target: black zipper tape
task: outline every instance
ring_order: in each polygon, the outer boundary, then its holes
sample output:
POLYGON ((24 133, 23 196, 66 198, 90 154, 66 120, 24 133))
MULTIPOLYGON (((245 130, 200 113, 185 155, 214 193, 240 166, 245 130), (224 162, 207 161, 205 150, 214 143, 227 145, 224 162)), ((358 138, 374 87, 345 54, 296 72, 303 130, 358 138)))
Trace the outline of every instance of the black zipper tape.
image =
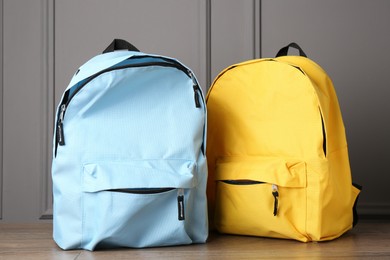
POLYGON ((225 184, 238 185, 250 185, 261 184, 265 184, 265 182, 256 181, 250 180, 224 180, 221 182, 227 183, 225 184))
POLYGON ((172 190, 175 188, 132 188, 128 189, 110 189, 104 191, 123 193, 136 194, 155 194, 167 192, 172 190))

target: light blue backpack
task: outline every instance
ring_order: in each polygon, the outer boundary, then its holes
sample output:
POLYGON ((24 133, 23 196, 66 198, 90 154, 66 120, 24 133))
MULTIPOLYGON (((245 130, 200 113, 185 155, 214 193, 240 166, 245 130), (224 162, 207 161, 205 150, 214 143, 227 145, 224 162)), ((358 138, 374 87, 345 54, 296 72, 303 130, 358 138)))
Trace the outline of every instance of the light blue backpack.
POLYGON ((94 250, 99 248, 132 247, 136 248, 197 243, 204 243, 208 235, 206 192, 207 170, 205 153, 206 145, 206 109, 202 92, 192 71, 178 61, 167 57, 142 53, 129 43, 122 40, 115 40, 101 55, 96 56, 79 68, 64 93, 57 110, 53 152, 52 174, 54 203, 53 210, 53 234, 55 242, 63 249, 81 249, 94 250))

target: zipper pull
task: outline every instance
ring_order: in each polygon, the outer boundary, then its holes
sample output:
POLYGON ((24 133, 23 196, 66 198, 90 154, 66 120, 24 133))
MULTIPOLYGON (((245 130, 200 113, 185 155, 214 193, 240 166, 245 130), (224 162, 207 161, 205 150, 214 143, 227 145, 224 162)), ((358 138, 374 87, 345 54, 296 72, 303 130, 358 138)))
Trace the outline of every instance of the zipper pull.
POLYGON ((188 70, 188 73, 193 82, 194 98, 196 107, 199 108, 201 107, 200 99, 199 94, 200 89, 199 88, 198 83, 196 81, 194 76, 192 72, 188 70))
POLYGON ((58 144, 62 146, 65 145, 64 134, 63 126, 64 114, 66 109, 66 105, 64 104, 62 104, 60 108, 60 112, 57 125, 57 140, 58 144))
POLYGON ((178 220, 181 221, 185 219, 184 210, 184 189, 180 188, 178 190, 177 202, 178 200, 178 220))
POLYGON ((198 90, 199 92, 199 86, 197 85, 195 85, 193 86, 194 90, 194 98, 196 107, 199 108, 201 107, 199 95, 198 90))
POLYGON ((278 207, 278 198, 279 196, 278 189, 277 185, 273 184, 272 185, 272 194, 274 198, 274 206, 273 215, 275 216, 277 215, 278 207))

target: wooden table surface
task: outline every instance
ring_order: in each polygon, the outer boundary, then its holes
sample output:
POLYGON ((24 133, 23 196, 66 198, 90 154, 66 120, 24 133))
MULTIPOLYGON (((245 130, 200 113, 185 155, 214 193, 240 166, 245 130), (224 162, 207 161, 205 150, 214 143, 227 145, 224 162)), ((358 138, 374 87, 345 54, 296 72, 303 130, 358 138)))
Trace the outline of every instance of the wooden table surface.
POLYGON ((353 229, 340 238, 330 242, 310 243, 303 243, 295 241, 264 238, 226 235, 211 233, 209 240, 206 244, 170 247, 141 249, 120 249, 90 252, 81 250, 64 251, 58 248, 52 239, 52 227, 51 223, 39 224, 0 224, 0 259, 16 259, 20 260, 29 259, 37 259, 41 260, 50 259, 75 259, 79 260, 90 259, 107 259, 111 260, 122 259, 190 259, 329 259, 333 258, 344 259, 390 259, 390 221, 366 221, 361 222, 353 229))

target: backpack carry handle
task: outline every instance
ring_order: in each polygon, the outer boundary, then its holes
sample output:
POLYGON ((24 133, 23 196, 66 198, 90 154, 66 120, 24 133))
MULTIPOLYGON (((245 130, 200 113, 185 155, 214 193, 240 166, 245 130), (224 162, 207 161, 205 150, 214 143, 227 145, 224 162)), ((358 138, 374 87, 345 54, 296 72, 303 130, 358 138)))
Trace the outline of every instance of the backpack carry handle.
POLYGON ((288 45, 280 49, 276 55, 276 57, 285 56, 287 56, 289 47, 292 47, 298 50, 300 56, 307 57, 307 56, 300 46, 297 43, 293 42, 288 45))
POLYGON ((120 39, 114 39, 111 43, 103 52, 104 53, 112 52, 118 50, 124 50, 135 51, 139 52, 139 51, 135 46, 128 42, 124 40, 120 39))

